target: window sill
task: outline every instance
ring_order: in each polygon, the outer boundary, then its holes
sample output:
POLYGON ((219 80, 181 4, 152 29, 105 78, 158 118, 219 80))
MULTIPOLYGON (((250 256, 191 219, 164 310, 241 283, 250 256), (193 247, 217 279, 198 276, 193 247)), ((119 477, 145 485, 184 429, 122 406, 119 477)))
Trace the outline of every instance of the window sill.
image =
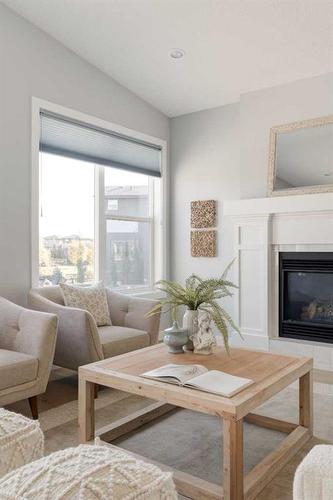
POLYGON ((123 294, 131 296, 146 298, 158 299, 164 297, 164 293, 154 288, 132 289, 133 290, 127 289, 122 289, 110 288, 112 291, 123 294))

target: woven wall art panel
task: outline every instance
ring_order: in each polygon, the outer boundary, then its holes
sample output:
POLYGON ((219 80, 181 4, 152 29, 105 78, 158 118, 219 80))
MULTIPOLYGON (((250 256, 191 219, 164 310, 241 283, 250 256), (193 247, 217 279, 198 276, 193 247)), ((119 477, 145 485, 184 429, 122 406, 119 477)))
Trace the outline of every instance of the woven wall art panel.
POLYGON ((200 200, 198 201, 191 201, 191 228, 208 228, 216 226, 216 200, 200 200))
POLYGON ((207 231, 191 231, 191 253, 192 257, 216 257, 216 249, 217 231, 213 230, 207 231))

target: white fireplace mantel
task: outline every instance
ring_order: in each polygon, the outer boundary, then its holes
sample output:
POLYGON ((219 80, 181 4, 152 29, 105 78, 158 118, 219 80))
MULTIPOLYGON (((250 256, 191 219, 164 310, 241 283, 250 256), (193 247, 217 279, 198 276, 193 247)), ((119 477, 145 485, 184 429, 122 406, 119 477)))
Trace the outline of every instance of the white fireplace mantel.
POLYGON ((234 278, 240 285, 234 301, 234 317, 240 328, 244 339, 244 343, 235 335, 232 339, 233 344, 287 354, 291 353, 313 357, 317 368, 333 371, 333 345, 320 343, 278 338, 278 255, 280 251, 333 251, 333 193, 323 193, 294 196, 228 201, 223 204, 223 214, 233 226, 233 251, 237 258, 234 271, 234 278))
POLYGON ((318 194, 312 194, 292 196, 248 199, 229 201, 224 202, 223 207, 223 211, 224 215, 237 216, 243 216, 291 213, 318 212, 329 211, 333 211, 333 193, 322 193, 318 194))

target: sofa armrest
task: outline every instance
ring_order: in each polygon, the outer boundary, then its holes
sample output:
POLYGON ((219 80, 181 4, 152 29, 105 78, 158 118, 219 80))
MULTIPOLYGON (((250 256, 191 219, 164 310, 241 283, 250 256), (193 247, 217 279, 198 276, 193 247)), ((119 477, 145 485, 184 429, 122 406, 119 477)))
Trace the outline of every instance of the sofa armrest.
POLYGON ((37 378, 45 389, 54 357, 57 332, 57 319, 56 315, 48 313, 43 313, 29 310, 0 297, 0 347, 30 355, 38 360, 38 369, 37 378))
POLYGON ((44 297, 33 291, 29 291, 28 302, 29 307, 35 310, 56 314, 59 320, 58 329, 58 335, 54 362, 60 366, 75 370, 77 370, 79 366, 93 362, 104 358, 101 344, 96 324, 94 319, 90 313, 82 309, 67 307, 52 301, 44 297))
POLYGON ((19 335, 16 336, 15 345, 15 350, 32 356, 38 359, 39 363, 38 368, 38 378, 48 378, 54 358, 57 334, 58 317, 54 314, 46 313, 23 309, 18 319, 18 327, 19 335))
POLYGON ((127 327, 142 330, 148 333, 150 337, 150 345, 154 344, 158 341, 158 337, 160 321, 160 313, 148 318, 146 316, 158 302, 155 300, 137 297, 115 292, 109 289, 106 289, 110 312, 112 321, 114 325, 127 327))

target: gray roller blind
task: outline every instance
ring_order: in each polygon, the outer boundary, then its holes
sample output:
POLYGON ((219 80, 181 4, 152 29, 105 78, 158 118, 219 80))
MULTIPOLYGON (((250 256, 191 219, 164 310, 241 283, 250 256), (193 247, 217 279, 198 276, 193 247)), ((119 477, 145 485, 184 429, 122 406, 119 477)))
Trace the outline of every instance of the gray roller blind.
POLYGON ((107 130, 98 128, 76 121, 71 121, 63 117, 42 111, 41 114, 41 127, 40 150, 48 153, 77 159, 106 166, 113 167, 157 177, 161 177, 161 148, 155 145, 142 142, 123 136, 118 135, 107 130))

